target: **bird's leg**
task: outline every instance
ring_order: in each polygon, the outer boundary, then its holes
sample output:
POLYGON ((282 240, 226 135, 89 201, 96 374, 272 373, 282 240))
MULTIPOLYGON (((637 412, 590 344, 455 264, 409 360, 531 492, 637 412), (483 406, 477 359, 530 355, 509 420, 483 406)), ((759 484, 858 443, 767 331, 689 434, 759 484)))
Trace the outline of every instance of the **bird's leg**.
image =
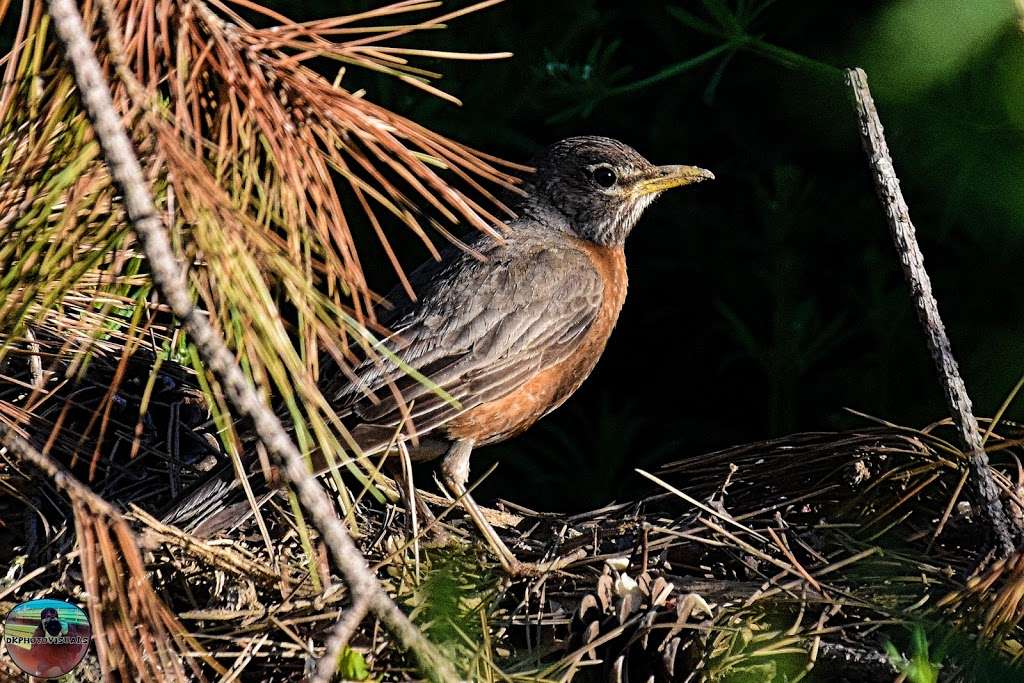
POLYGON ((520 563, 487 520, 465 487, 469 477, 469 461, 474 442, 470 440, 456 440, 444 456, 440 465, 440 471, 443 482, 455 498, 461 502, 507 572, 517 576, 520 563))
POLYGON ((466 484, 469 478, 469 460, 474 443, 472 440, 458 440, 449 448, 440 465, 441 480, 449 490, 463 505, 508 574, 512 576, 537 575, 557 570, 578 559, 578 556, 559 558, 552 562, 539 564, 520 562, 507 546, 487 519, 466 488, 466 484))

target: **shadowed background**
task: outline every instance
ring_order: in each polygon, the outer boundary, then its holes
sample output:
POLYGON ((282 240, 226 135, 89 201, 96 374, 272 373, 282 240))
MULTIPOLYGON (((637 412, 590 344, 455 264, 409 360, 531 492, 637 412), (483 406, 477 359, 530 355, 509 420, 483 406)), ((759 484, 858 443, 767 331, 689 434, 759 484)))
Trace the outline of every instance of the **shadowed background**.
MULTIPOLYGON (((447 50, 514 51, 509 61, 440 64, 446 88, 465 102, 461 109, 421 95, 393 80, 360 73, 382 104, 476 147, 516 160, 526 160, 542 145, 573 134, 603 134, 623 139, 656 163, 691 163, 711 168, 719 180, 666 194, 648 212, 627 244, 631 288, 620 322, 597 369, 575 397, 524 436, 474 454, 474 476, 501 462, 479 492, 543 509, 580 510, 620 499, 641 482, 633 469, 723 446, 797 431, 829 429, 860 422, 842 411, 845 405, 898 423, 920 426, 945 415, 940 392, 873 190, 845 89, 838 74, 771 49, 737 50, 726 44, 743 34, 832 66, 860 65, 867 70, 947 326, 978 415, 992 415, 1024 369, 1024 283, 1024 41, 1019 14, 1010 0, 826 3, 799 1, 615 2, 508 2, 457 22, 431 45, 447 50)), ((385 292, 396 278, 368 233, 363 252, 368 275, 385 292)), ((290 16, 325 16, 338 8, 332 3, 280 3, 290 16)), ((402 254, 409 265, 428 257, 416 241, 404 240, 402 254)))
MULTIPOLYGON (((626 246, 632 280, 625 309, 603 359, 576 396, 524 436, 473 455, 475 477, 497 460, 501 464, 478 491, 485 502, 496 496, 543 510, 583 510, 622 498, 641 483, 632 470, 716 448, 796 431, 831 429, 861 422, 843 411, 844 405, 899 423, 920 426, 944 415, 941 397, 869 177, 845 88, 835 67, 861 65, 868 73, 948 331, 978 415, 992 415, 1024 369, 1024 286, 1024 41, 1020 9, 1010 0, 911 0, 841 3, 741 0, 599 2, 595 0, 517 0, 463 18, 438 35, 412 38, 402 44, 451 50, 515 52, 508 61, 438 63, 442 87, 464 100, 460 109, 387 78, 353 69, 348 87, 365 84, 381 105, 482 150, 525 162, 540 146, 569 135, 600 134, 621 138, 656 163, 689 163, 713 169, 718 181, 670 193, 649 210, 626 246)), ((365 270, 378 291, 388 291, 397 279, 367 226, 354 226, 365 270)), ((298 21, 378 6, 380 2, 271 2, 298 21)), ((415 237, 396 229, 390 233, 404 264, 410 268, 429 256, 415 237)), ((1020 419, 1021 404, 1007 414, 1020 419)))

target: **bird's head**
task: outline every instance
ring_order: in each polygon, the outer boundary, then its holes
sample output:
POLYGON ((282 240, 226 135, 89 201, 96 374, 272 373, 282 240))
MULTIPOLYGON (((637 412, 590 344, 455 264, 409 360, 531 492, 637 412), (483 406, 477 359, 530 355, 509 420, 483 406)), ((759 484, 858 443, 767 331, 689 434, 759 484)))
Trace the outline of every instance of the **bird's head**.
POLYGON ((679 165, 655 166, 630 147, 616 140, 602 137, 586 136, 565 139, 550 146, 535 161, 536 172, 526 185, 527 195, 523 201, 524 212, 541 221, 573 232, 581 238, 606 246, 622 245, 644 211, 664 190, 715 178, 711 172, 697 167, 679 165))

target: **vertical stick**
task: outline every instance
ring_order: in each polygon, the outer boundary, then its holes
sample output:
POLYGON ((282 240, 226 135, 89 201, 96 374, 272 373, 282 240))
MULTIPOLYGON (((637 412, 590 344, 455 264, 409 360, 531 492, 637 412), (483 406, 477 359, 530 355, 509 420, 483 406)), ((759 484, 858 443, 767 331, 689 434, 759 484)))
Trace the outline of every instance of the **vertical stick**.
POLYGON ((971 490, 975 508, 987 522, 1003 557, 1014 552, 1021 532, 1007 515, 999 497, 999 491, 993 479, 976 418, 938 310, 906 202, 903 196, 864 71, 858 68, 846 72, 859 122, 860 136, 870 164, 878 196, 883 207, 920 322, 939 375, 947 405, 968 457, 971 476, 971 490))
POLYGON ((235 358, 203 312, 194 308, 183 271, 172 249, 168 233, 156 209, 135 151, 112 101, 109 88, 74 0, 47 0, 48 9, 74 75, 82 103, 86 109, 113 180, 121 190, 127 215, 146 255, 155 286, 189 336, 205 366, 216 376, 236 414, 250 420, 258 437, 270 455, 283 464, 282 471, 325 540, 356 601, 365 600, 394 636, 415 653, 426 673, 436 680, 458 680, 452 665, 388 596, 337 516, 330 499, 306 465, 304 459, 279 420, 247 380, 235 358))

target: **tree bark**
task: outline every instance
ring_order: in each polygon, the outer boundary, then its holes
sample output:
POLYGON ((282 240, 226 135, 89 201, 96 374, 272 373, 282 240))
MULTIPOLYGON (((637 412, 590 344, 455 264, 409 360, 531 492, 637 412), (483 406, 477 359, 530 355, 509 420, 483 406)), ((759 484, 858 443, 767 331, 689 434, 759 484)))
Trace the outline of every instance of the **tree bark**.
POLYGON ((946 403, 967 455, 971 474, 971 490, 974 506, 987 522, 998 546, 1000 555, 1004 558, 1014 552, 1022 531, 1011 521, 1000 499, 999 491, 993 479, 976 418, 940 315, 907 205, 901 190, 865 73, 860 69, 848 69, 846 73, 858 118, 861 140, 871 168, 874 181, 915 307, 940 379, 946 403))

